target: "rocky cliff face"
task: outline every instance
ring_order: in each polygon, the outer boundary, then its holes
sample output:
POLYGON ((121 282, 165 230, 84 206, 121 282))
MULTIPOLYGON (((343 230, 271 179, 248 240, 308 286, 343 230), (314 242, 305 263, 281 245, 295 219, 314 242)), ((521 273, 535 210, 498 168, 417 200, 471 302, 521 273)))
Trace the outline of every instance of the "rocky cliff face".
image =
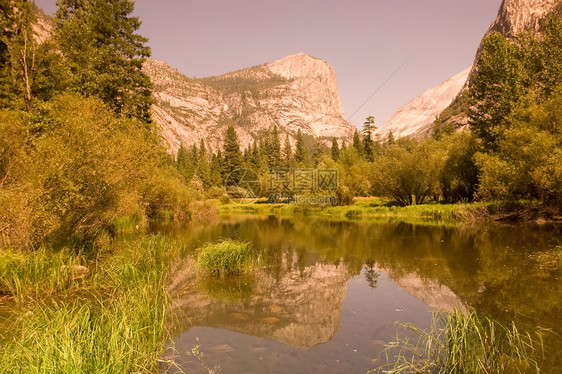
POLYGON ((222 143, 224 130, 230 123, 235 126, 243 148, 277 126, 283 139, 287 133, 294 145, 297 130, 327 143, 334 137, 348 140, 352 137, 355 127, 345 120, 343 108, 338 92, 334 70, 327 62, 304 54, 296 54, 271 63, 234 72, 220 76, 201 79, 189 79, 163 62, 149 59, 145 64, 144 69, 154 83, 154 97, 153 116, 160 128, 172 152, 176 152, 180 144, 189 145, 204 139, 210 148, 216 151, 222 143))
POLYGON ((448 107, 464 86, 471 68, 469 68, 458 74, 439 85, 428 90, 420 96, 410 102, 393 114, 391 118, 387 121, 377 130, 377 134, 384 140, 391 131, 395 137, 410 136, 417 138, 421 138, 427 135, 431 130, 436 117, 446 108, 448 107))
MULTIPOLYGON (((386 123, 381 126, 378 132, 381 136, 386 136, 390 131, 399 136, 412 136, 420 138, 431 133, 435 117, 448 107, 453 100, 466 88, 470 78, 474 73, 475 69, 471 68, 462 72, 440 85, 427 91, 422 95, 397 111, 386 123)), ((495 31, 501 33, 510 39, 523 30, 538 31, 540 27, 540 22, 551 12, 562 7, 562 0, 504 0, 501 5, 496 19, 490 27, 486 35, 495 31)), ((453 109, 445 123, 461 128, 467 124, 467 113, 457 112, 453 109)), ((479 49, 476 54, 478 57, 479 49)))
POLYGON ((555 7, 562 2, 559 0, 504 0, 501 5, 497 18, 489 29, 488 33, 495 31, 500 33, 509 38, 513 37, 523 30, 539 31, 540 25, 540 21, 546 17, 555 7))

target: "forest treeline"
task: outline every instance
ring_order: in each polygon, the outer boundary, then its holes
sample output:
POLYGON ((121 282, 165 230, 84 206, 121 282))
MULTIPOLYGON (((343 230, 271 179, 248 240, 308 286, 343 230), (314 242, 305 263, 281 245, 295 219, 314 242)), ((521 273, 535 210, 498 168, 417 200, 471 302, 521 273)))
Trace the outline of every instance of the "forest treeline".
POLYGON ((367 118, 362 133, 356 132, 350 145, 333 140, 331 147, 304 137, 300 131, 296 135, 296 145, 292 148, 288 138, 281 140, 276 129, 241 152, 234 127, 226 131, 222 152, 209 153, 203 142, 188 149, 181 147, 177 159, 177 167, 185 180, 198 179, 215 196, 233 171, 239 168, 253 169, 262 179, 262 195, 267 197, 267 174, 271 168, 336 168, 340 171, 338 195, 340 204, 348 204, 355 196, 381 196, 393 198, 401 205, 419 204, 429 200, 451 202, 482 200, 535 200, 548 209, 562 207, 562 22, 558 14, 552 14, 543 23, 540 34, 522 33, 513 39, 507 39, 498 33, 492 33, 484 40, 469 87, 459 101, 462 110, 468 113, 470 130, 458 131, 453 127, 442 126, 438 119, 432 136, 420 141, 407 137, 395 139, 391 132, 385 140, 375 136, 374 117, 367 118))

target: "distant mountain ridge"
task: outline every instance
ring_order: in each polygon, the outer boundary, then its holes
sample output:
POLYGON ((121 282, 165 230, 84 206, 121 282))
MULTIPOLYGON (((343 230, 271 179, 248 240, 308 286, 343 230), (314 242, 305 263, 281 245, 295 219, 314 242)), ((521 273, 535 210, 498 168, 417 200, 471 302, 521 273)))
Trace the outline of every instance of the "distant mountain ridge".
POLYGON ((292 144, 296 143, 296 135, 299 129, 305 135, 329 144, 333 138, 350 141, 356 128, 345 119, 343 107, 338 92, 335 71, 326 61, 300 53, 270 63, 236 71, 219 76, 192 80, 161 61, 149 59, 145 62, 144 69, 154 83, 153 97, 157 100, 153 107, 153 118, 159 126, 172 152, 176 152, 181 144, 190 145, 204 140, 213 151, 220 149, 225 128, 231 124, 235 126, 242 147, 246 147, 277 126, 282 140, 288 135, 292 144))
MULTIPOLYGON (((467 114, 458 110, 463 105, 458 105, 457 101, 460 94, 466 89, 475 70, 471 67, 434 88, 430 89, 423 94, 395 112, 391 118, 380 127, 377 132, 382 138, 392 131, 395 136, 412 136, 416 138, 421 138, 432 133, 435 117, 447 110, 447 116, 443 120, 443 124, 448 124, 460 129, 466 126, 468 122, 467 114)), ((562 0, 503 0, 495 20, 486 33, 484 37, 493 32, 498 32, 508 38, 512 38, 520 32, 526 30, 533 32, 539 32, 541 21, 549 14, 554 11, 560 11, 562 7, 562 0)), ((480 46, 475 54, 477 59, 479 54, 480 46)))
POLYGON ((428 135, 431 131, 436 118, 443 110, 449 106, 454 99, 464 87, 472 67, 469 67, 460 73, 449 79, 437 86, 428 90, 418 97, 407 104, 396 112, 377 130, 377 134, 384 140, 391 131, 395 137, 410 136, 416 138, 421 138, 428 135))

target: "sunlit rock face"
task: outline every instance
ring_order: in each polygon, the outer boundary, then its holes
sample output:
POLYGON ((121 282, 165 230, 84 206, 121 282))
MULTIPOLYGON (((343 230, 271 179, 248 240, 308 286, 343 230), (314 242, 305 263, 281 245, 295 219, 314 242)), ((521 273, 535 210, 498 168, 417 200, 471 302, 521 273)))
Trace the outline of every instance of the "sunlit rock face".
POLYGON ((417 138, 422 138, 430 133, 435 119, 444 109, 448 107, 464 86, 471 68, 468 68, 460 73, 437 86, 428 90, 420 96, 410 102, 393 114, 391 118, 387 121, 377 130, 377 134, 384 140, 391 131, 395 137, 411 136, 417 138))
POLYGON ((490 28, 489 32, 495 31, 500 33, 509 38, 513 37, 523 30, 538 31, 540 27, 540 22, 562 1, 558 0, 504 0, 501 6, 496 19, 490 28))
POLYGON ((230 287, 222 288, 212 281, 208 283, 204 280, 189 285, 176 295, 172 307, 172 315, 181 316, 175 319, 174 328, 181 331, 196 326, 202 326, 228 329, 246 334, 275 340, 294 347, 308 348, 331 340, 339 329, 343 304, 347 289, 347 283, 350 277, 347 265, 342 262, 336 265, 319 263, 304 268, 300 266, 296 253, 283 254, 281 268, 275 273, 260 273, 252 278, 241 278, 230 287))
POLYGON ((190 79, 161 61, 148 59, 143 68, 154 83, 154 97, 153 116, 169 146, 171 152, 176 152, 180 144, 191 145, 204 139, 213 150, 218 150, 223 140, 224 131, 228 125, 234 125, 243 148, 277 126, 282 139, 288 134, 291 142, 295 143, 298 130, 328 144, 333 137, 350 141, 355 127, 345 119, 343 108, 338 92, 335 72, 328 62, 303 54, 296 54, 271 63, 241 70, 216 77, 200 79, 190 79))

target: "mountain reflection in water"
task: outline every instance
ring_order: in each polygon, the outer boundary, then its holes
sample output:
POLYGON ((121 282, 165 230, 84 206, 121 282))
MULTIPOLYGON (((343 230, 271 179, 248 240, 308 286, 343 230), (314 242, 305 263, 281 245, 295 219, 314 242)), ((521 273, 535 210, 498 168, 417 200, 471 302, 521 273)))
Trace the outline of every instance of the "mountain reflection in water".
MULTIPOLYGON (((429 327, 432 310, 450 311, 456 308, 463 310, 469 305, 477 309, 479 313, 504 323, 514 320, 524 329, 542 326, 560 333, 559 313, 562 301, 558 272, 541 268, 534 259, 535 254, 548 250, 560 240, 560 229, 556 227, 523 227, 495 226, 467 228, 442 226, 419 226, 400 223, 319 222, 272 218, 224 219, 217 224, 191 228, 174 235, 183 236, 195 248, 206 242, 229 237, 251 242, 262 255, 264 266, 250 276, 223 278, 192 278, 174 296, 170 323, 178 356, 173 359, 185 370, 199 370, 197 360, 184 354, 198 344, 208 366, 220 365, 222 372, 249 373, 286 373, 315 372, 334 373, 365 372, 373 367, 372 360, 386 343, 394 339, 397 329, 396 322, 410 322, 422 327, 429 327)), ((547 353, 557 361, 560 340, 546 338, 547 353)))

